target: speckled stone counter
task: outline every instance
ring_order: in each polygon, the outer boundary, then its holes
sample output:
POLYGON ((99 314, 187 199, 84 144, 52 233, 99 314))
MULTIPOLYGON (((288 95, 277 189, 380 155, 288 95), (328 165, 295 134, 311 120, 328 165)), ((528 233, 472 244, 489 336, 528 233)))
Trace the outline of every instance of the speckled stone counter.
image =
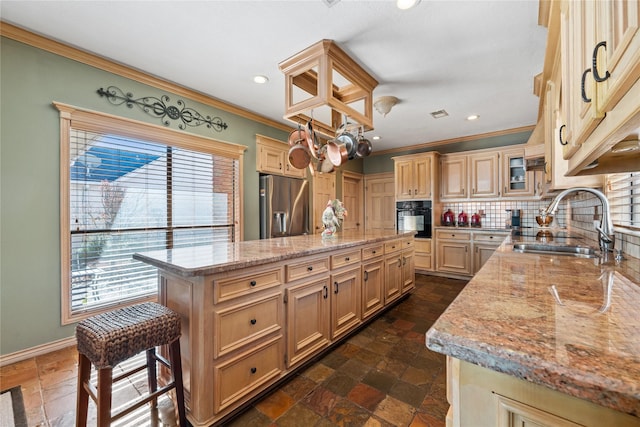
POLYGON ((403 233, 391 232, 340 232, 333 238, 323 239, 318 235, 306 235, 229 243, 220 243, 167 250, 152 251, 134 254, 133 258, 181 276, 188 277, 219 273, 304 256, 339 250, 364 244, 380 242, 406 236, 414 236, 412 232, 403 233))
MULTIPOLYGON (((617 264, 613 259, 604 262, 600 259, 512 252, 513 241, 536 241, 535 236, 509 236, 427 333, 426 340, 428 349, 540 385, 640 418, 640 261, 631 257, 617 264)), ((555 239, 555 243, 583 243, 566 236, 555 239)))

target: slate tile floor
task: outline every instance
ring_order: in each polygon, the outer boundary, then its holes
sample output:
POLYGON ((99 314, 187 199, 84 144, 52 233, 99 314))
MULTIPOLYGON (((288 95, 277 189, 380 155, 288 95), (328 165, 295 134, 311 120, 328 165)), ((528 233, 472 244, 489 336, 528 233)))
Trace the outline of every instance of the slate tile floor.
MULTIPOLYGON (((416 287, 411 296, 386 313, 320 360, 295 376, 292 380, 265 397, 224 427, 378 426, 382 427, 411 426, 443 427, 447 410, 444 356, 430 351, 425 346, 425 332, 464 287, 464 281, 417 274, 416 287)), ((74 346, 0 368, 0 388, 5 389, 21 384, 29 426, 74 426, 77 370, 77 356, 74 346)), ((133 398, 146 387, 143 373, 115 391, 114 407, 133 398)), ((151 426, 148 408, 144 408, 117 425, 151 426)), ((95 425, 95 407, 90 403, 90 425, 95 425)), ((161 418, 171 425, 171 420, 161 408, 161 418)))

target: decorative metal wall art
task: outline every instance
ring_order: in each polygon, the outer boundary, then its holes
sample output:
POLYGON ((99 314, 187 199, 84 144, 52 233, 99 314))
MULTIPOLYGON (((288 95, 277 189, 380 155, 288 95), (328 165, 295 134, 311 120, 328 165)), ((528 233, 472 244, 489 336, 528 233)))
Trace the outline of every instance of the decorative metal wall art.
POLYGON ((126 93, 117 87, 113 86, 109 86, 106 90, 101 88, 96 91, 102 97, 106 97, 109 102, 115 106, 124 104, 131 108, 136 105, 147 114, 161 119, 163 124, 168 127, 171 123, 170 120, 180 120, 178 127, 183 130, 188 126, 195 127, 203 125, 218 132, 226 130, 228 126, 221 118, 217 117, 204 116, 192 108, 186 106, 183 100, 176 101, 177 106, 168 104, 170 100, 169 96, 163 95, 159 98, 150 96, 134 99, 133 94, 129 92, 126 93))

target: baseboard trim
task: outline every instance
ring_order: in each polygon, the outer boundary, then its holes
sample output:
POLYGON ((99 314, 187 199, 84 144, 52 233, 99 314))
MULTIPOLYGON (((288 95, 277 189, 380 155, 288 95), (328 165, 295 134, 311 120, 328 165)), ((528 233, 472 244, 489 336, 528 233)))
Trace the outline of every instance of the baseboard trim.
POLYGON ((35 357, 76 345, 76 340, 75 336, 70 337, 48 343, 27 349, 5 355, 0 355, 0 367, 2 367, 35 357))

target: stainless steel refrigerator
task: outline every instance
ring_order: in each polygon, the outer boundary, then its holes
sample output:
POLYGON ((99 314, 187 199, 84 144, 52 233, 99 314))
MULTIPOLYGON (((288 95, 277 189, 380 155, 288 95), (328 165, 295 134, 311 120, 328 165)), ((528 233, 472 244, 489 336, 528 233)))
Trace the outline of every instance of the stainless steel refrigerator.
POLYGON ((309 186, 307 180, 271 175, 261 175, 260 180, 260 239, 287 236, 309 234, 309 186))

